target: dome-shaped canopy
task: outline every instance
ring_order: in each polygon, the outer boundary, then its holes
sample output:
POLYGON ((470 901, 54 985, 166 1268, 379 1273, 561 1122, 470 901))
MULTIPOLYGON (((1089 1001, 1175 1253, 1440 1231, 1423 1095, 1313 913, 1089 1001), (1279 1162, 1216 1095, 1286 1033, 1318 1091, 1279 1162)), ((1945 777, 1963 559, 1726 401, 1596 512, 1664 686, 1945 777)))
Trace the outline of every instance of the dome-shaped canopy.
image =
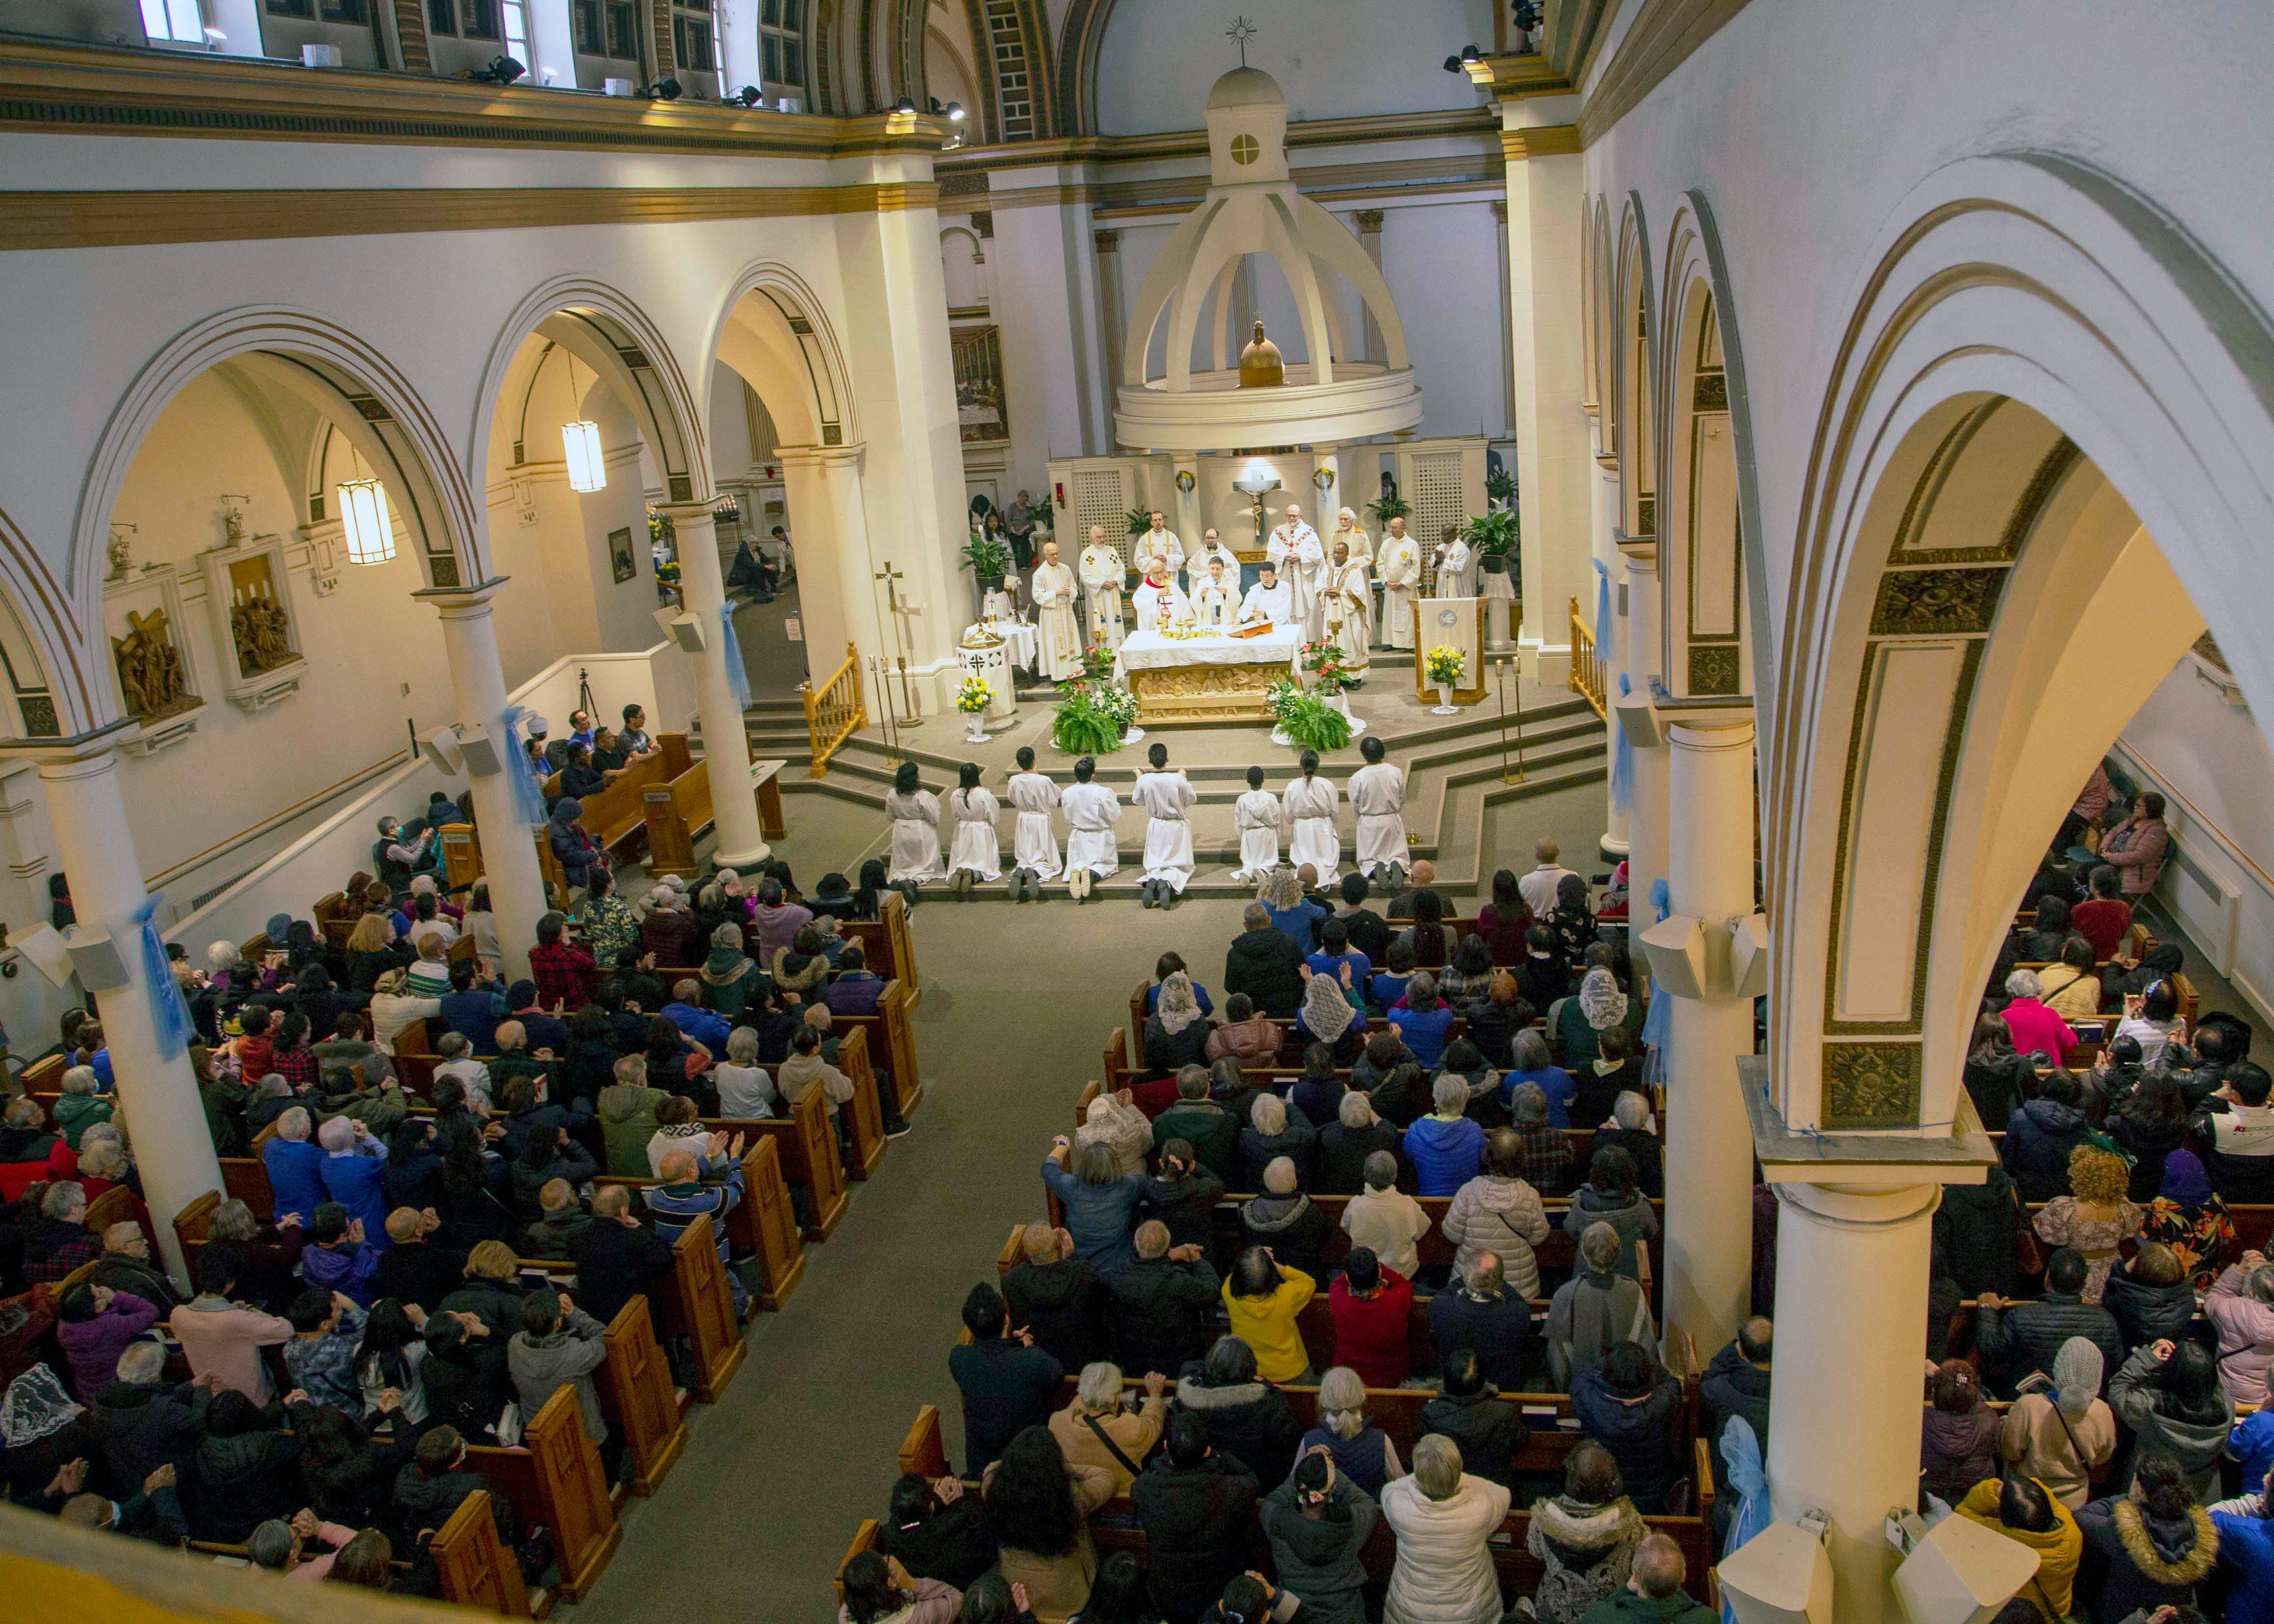
POLYGON ((1210 111, 1242 107, 1284 104, 1285 96, 1275 79, 1261 69, 1244 66, 1227 71, 1213 85, 1207 105, 1210 111))

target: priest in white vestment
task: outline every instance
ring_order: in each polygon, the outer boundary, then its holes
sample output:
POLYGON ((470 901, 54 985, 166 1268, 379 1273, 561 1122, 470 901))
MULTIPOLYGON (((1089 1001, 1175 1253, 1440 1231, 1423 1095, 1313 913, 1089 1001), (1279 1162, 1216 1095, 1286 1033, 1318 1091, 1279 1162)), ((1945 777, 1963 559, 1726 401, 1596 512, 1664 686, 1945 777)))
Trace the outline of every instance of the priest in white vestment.
POLYGON ((1086 756, 1075 763, 1075 784, 1063 792, 1060 807, 1069 823, 1066 865, 1070 892, 1077 900, 1086 898, 1096 880, 1111 876, 1119 866, 1114 828, 1122 804, 1114 791, 1094 781, 1095 762, 1086 756))
POLYGON ((1126 636, 1122 606, 1122 590, 1126 571, 1120 554, 1106 544, 1103 526, 1093 526, 1090 530, 1090 542, 1080 557, 1078 571, 1084 592, 1086 629, 1090 645, 1117 650, 1126 636))
POLYGON ((1228 632, 1235 622, 1239 604, 1234 576, 1228 576, 1225 563, 1220 559, 1209 559, 1205 575, 1197 578, 1190 600, 1193 617, 1199 628, 1228 632))
POLYGON ((1167 529, 1163 514, 1157 510, 1149 514, 1149 529, 1134 538, 1133 548, 1141 556, 1160 556, 1167 560, 1167 575, 1173 581, 1183 573, 1186 561, 1186 553, 1180 539, 1176 533, 1167 529))
POLYGON ((993 793, 979 786, 980 770, 975 763, 962 763, 959 786, 949 797, 949 812, 953 823, 953 836, 948 859, 951 889, 967 892, 974 881, 991 882, 1001 877, 1000 846, 995 821, 1000 806, 993 793))
POLYGON ((1239 561, 1235 553, 1224 545, 1215 527, 1209 527, 1204 533, 1201 547, 1187 558, 1188 576, 1191 589, 1195 591, 1207 575, 1209 564, 1220 560, 1224 566, 1226 582, 1236 590, 1240 579, 1239 561))
POLYGON ((1347 545, 1352 560, 1367 565, 1371 570, 1374 561, 1372 542, 1368 532, 1358 524, 1356 511, 1349 508, 1339 509, 1337 529, 1326 541, 1329 550, 1337 543, 1347 545))
POLYGON ((937 831, 941 811, 937 796, 921 787, 918 765, 913 762, 904 762, 897 771, 893 788, 885 794, 885 808, 891 827, 887 883, 896 885, 945 879, 937 831))
POLYGON ((1284 510, 1283 523, 1273 530, 1268 552, 1283 560, 1282 572, 1293 591, 1295 619, 1306 625, 1311 635, 1316 635, 1317 600, 1324 582, 1327 556, 1317 532, 1303 521, 1299 507, 1291 503, 1284 510))
POLYGON ((1283 810, 1281 798, 1263 787, 1265 774, 1261 766, 1251 766, 1246 774, 1249 788, 1235 802, 1235 829, 1240 842, 1239 868, 1230 876, 1234 882, 1256 883, 1278 864, 1283 810))
POLYGON ((1193 607, 1175 579, 1174 573, 1160 554, 1148 556, 1146 577, 1132 596, 1139 631, 1158 631, 1193 619, 1193 607))
POLYGON ((1383 589, 1383 616, 1385 644, 1391 649, 1412 650, 1416 645, 1416 603, 1421 572, 1421 555, 1418 542, 1405 534, 1403 516, 1389 519, 1376 567, 1383 589))
POLYGON ((1475 596, 1475 558, 1467 543, 1457 533, 1438 549, 1437 556, 1437 580, 1435 596, 1441 598, 1470 598, 1475 596))
POLYGON ((1298 868, 1308 862, 1316 868, 1318 884, 1322 888, 1336 880, 1339 858, 1339 841, 1335 822, 1339 792, 1332 781, 1316 777, 1318 760, 1315 751, 1306 750, 1301 758, 1302 776, 1291 781, 1283 793, 1283 813, 1291 835, 1288 861, 1298 868))
POLYGON ((1186 811, 1200 800, 1197 792, 1181 773, 1167 769, 1167 746, 1156 741, 1148 748, 1149 771, 1138 777, 1133 793, 1133 803, 1144 807, 1148 813, 1141 891, 1145 907, 1164 906, 1171 895, 1180 895, 1193 871, 1195 862, 1193 835, 1186 811))
POLYGON ((1058 545, 1053 541, 1043 544, 1043 561, 1032 572, 1031 592, 1036 613, 1038 661, 1043 675, 1054 682, 1070 680, 1081 674, 1083 643, 1081 618, 1075 601, 1079 586, 1073 570, 1060 561, 1058 545))
POLYGON ((1296 618, 1292 589, 1284 582, 1278 579, 1275 567, 1269 560, 1261 567, 1258 583, 1249 589, 1241 604, 1238 622, 1241 625, 1261 622, 1276 626, 1292 624, 1296 618))
POLYGON ((1008 779, 1006 796, 1016 813, 1013 834, 1013 898, 1019 899, 1019 876, 1028 876, 1037 881, 1057 877, 1061 866, 1059 850, 1051 816, 1061 799, 1059 788, 1050 778, 1034 771, 1034 748, 1021 746, 1016 754, 1020 771, 1008 779))
POLYGON ((1401 812, 1405 792, 1405 774, 1401 768, 1385 763, 1386 751, 1381 738, 1368 735, 1362 743, 1361 753, 1367 763, 1352 774, 1346 789, 1357 817, 1357 853, 1359 867, 1371 880, 1386 869, 1397 869, 1396 878, 1402 878, 1409 851, 1401 812))
POLYGON ((1343 652, 1344 665, 1352 676, 1364 677, 1369 668, 1369 630, 1374 608, 1367 568, 1350 556, 1348 544, 1338 536, 1326 591, 1322 598, 1321 628, 1325 635, 1332 637, 1343 652))

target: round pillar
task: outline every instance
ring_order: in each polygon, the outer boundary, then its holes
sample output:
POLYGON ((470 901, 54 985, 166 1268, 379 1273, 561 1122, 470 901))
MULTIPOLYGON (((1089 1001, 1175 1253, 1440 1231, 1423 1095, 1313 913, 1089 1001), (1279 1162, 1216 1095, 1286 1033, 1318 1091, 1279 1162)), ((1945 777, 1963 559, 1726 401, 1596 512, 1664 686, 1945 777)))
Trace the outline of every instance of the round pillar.
POLYGON ((1776 1517, 1791 1522, 1813 1507, 1830 1513, 1836 1616, 1844 1624, 1870 1624, 1900 1616, 1888 1586, 1892 1553, 1882 1535, 1882 1521, 1890 1507, 1911 1507, 1916 1497, 1924 1311, 1928 1293, 1932 1216, 1940 1198, 1937 1184, 1877 1188, 1781 1183, 1774 1186, 1779 1203, 1774 1367, 1766 1471, 1776 1517))
MULTIPOLYGON (((1669 786, 1668 753, 1665 746, 1636 745, 1631 749, 1631 787, 1627 827, 1631 929, 1636 935, 1655 921, 1648 900, 1653 882, 1667 876, 1669 786)), ((1628 587, 1626 616, 1620 645, 1621 665, 1634 695, 1646 695, 1657 665, 1660 586, 1654 549, 1624 550, 1628 587)))
POLYGON ((164 1264, 179 1283, 192 1281, 171 1225, 175 1215, 202 1194, 224 1189, 189 1049, 162 1039, 154 1011, 140 928, 132 919, 148 901, 111 749, 106 746, 40 763, 40 773, 62 862, 82 927, 109 930, 125 969, 125 983, 94 994, 121 1105, 164 1264))
POLYGON ((723 623, 726 599, 715 537, 715 523, 708 504, 666 504, 662 509, 672 519, 681 571, 681 602, 698 621, 704 644, 696 658, 697 688, 714 817, 714 863, 737 868, 757 863, 772 853, 764 838, 752 786, 745 719, 729 674, 723 623))
MULTIPOLYGON (((469 778, 481 844, 484 876, 495 915, 503 970, 510 979, 525 979, 537 922, 548 906, 533 842, 538 838, 523 818, 510 774, 528 771, 517 748, 505 746, 505 760, 499 773, 469 778)), ((502 715, 508 704, 491 602, 506 582, 502 576, 470 590, 433 590, 419 594, 433 602, 440 616, 459 724, 466 727, 481 727, 503 742, 502 715)))
MULTIPOLYGON (((787 502, 800 560, 800 614, 811 655, 809 666, 825 676, 849 643, 864 659, 882 656, 889 666, 894 651, 882 620, 882 593, 873 572, 860 474, 863 445, 780 447, 787 502)), ((870 705, 881 710, 882 699, 871 692, 870 705)))
POLYGON ((1618 550, 1611 536, 1606 486, 1610 475, 1599 470, 1599 477, 1589 481, 1592 531, 1595 555, 1609 571, 1612 586, 1611 646, 1596 650, 1603 677, 1607 707, 1613 710, 1607 738, 1607 826, 1600 843, 1601 852, 1614 859, 1631 856, 1630 806, 1620 804, 1615 786, 1620 737, 1615 709, 1619 694, 1618 675, 1630 665, 1631 636, 1628 610, 1618 590, 1621 567, 1618 550))
POLYGON ((1717 728, 1681 723, 1668 729, 1671 912, 1700 920, 1706 937, 1709 983, 1703 997, 1675 999, 1671 1013, 1664 1072, 1668 1078, 1666 1322, 1689 1332, 1703 1361, 1732 1339, 1747 1315, 1750 1296, 1752 1141, 1736 1078, 1737 1057, 1753 1053, 1753 1001, 1728 994, 1728 921, 1752 914, 1753 725, 1745 721, 1717 728))

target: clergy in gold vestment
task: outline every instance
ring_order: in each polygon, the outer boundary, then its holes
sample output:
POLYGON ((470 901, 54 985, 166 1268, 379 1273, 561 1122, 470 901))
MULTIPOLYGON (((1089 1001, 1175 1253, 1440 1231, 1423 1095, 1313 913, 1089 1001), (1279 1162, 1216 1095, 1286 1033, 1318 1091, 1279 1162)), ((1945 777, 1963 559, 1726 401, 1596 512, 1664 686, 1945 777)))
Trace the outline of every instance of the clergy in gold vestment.
POLYGON ((1338 537, 1334 546, 1334 560, 1329 572, 1327 590, 1321 599, 1324 634, 1333 638, 1344 652, 1345 666, 1353 676, 1363 676, 1368 669, 1372 600, 1369 576, 1366 565, 1351 558, 1349 545, 1338 537))

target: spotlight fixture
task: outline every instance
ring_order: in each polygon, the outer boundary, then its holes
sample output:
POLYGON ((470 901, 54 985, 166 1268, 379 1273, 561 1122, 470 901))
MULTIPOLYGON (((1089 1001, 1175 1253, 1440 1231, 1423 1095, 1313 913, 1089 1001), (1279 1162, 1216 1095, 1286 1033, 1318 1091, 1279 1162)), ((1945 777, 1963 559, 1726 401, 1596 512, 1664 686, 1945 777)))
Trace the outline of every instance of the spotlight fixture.
POLYGON ((895 113, 905 116, 914 114, 918 110, 912 99, 904 95, 897 101, 892 110, 895 113))
POLYGON ((1462 74, 1465 72, 1465 65, 1459 55, 1449 55, 1444 60, 1442 65, 1444 71, 1454 74, 1462 74))
POLYGON ((1472 43, 1465 47, 1458 59, 1465 64, 1476 63, 1482 60, 1482 54, 1479 47, 1472 43))
POLYGON ((682 94, 682 86, 675 78, 665 77, 658 79, 643 93, 651 100, 659 100, 667 102, 676 102, 682 94))
POLYGON ((964 108, 959 102, 950 102, 945 108, 945 115, 952 122, 961 123, 968 117, 964 108))
POLYGON ((501 56, 482 68, 464 71, 463 77, 471 82, 495 84, 501 86, 510 85, 525 75, 528 70, 523 64, 508 56, 501 56))
POLYGON ((745 85, 737 92, 721 99, 729 105, 738 105, 747 108, 761 108, 764 104, 763 94, 757 86, 745 85))

